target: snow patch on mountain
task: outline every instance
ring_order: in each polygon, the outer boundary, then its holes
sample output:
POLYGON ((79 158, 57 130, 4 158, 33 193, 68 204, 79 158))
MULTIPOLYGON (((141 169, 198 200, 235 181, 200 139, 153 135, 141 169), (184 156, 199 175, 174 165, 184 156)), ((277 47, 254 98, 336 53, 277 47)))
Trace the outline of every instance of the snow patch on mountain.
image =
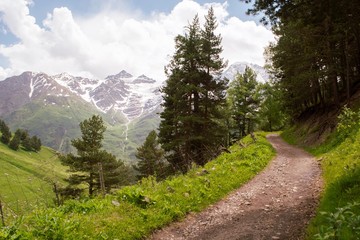
POLYGON ((264 83, 268 81, 270 77, 269 74, 266 69, 256 64, 249 63, 245 62, 237 62, 233 64, 232 64, 223 72, 222 77, 224 77, 230 80, 231 81, 235 78, 237 74, 242 74, 245 72, 245 68, 248 67, 249 67, 255 72, 257 76, 256 78, 258 82, 260 82, 264 83))
POLYGON ((80 96, 86 101, 92 103, 96 108, 105 113, 110 111, 121 112, 129 122, 145 114, 156 110, 156 108, 160 105, 162 100, 160 92, 160 84, 155 80, 143 75, 136 77, 123 70, 117 74, 108 76, 102 80, 98 80, 79 77, 75 77, 66 73, 59 74, 51 77, 62 86, 67 88, 72 92, 80 96))
POLYGON ((62 74, 55 75, 51 77, 59 84, 67 88, 74 93, 82 97, 85 101, 90 102, 91 102, 92 98, 90 96, 90 92, 94 89, 98 87, 102 82, 103 81, 92 79, 79 77, 75 77, 67 73, 60 73, 62 74))

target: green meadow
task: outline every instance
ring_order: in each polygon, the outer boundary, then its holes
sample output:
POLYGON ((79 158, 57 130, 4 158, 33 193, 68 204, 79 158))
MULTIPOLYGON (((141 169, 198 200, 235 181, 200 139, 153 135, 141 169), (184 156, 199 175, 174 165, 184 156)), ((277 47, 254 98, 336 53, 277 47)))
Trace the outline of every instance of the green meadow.
POLYGON ((67 175, 65 167, 61 165, 56 152, 54 150, 44 147, 43 146, 41 152, 28 152, 21 149, 17 151, 12 150, 7 146, 1 143, 0 144, 0 198, 6 218, 16 217, 25 213, 39 206, 52 206, 55 195, 53 191, 53 183, 62 184, 64 179, 67 175))

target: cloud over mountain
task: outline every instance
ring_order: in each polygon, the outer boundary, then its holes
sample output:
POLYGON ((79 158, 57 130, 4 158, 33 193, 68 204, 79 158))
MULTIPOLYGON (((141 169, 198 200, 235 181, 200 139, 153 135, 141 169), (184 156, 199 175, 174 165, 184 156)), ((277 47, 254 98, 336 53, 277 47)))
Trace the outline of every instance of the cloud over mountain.
MULTIPOLYGON (((174 37, 184 32, 184 27, 198 13, 202 20, 211 4, 202 5, 190 0, 184 0, 176 5, 170 13, 155 12, 149 16, 144 16, 125 7, 119 8, 104 7, 93 15, 77 16, 69 9, 65 7, 56 8, 43 19, 35 19, 31 14, 31 0, 0 0, 0 15, 1 21, 12 34, 16 36, 19 40, 16 44, 8 45, 0 43, 0 55, 7 60, 8 66, 0 67, 0 79, 29 70, 50 73, 67 72, 77 75, 99 78, 104 78, 108 72, 115 72, 119 69, 127 69, 136 75, 145 74, 155 79, 164 80, 163 67, 167 64, 174 50, 174 37)), ((229 17, 226 3, 212 3, 219 23, 218 32, 222 34, 224 51, 222 56, 230 62, 239 61, 247 61, 263 65, 263 49, 273 38, 271 31, 252 22, 245 22, 235 17, 229 17)))

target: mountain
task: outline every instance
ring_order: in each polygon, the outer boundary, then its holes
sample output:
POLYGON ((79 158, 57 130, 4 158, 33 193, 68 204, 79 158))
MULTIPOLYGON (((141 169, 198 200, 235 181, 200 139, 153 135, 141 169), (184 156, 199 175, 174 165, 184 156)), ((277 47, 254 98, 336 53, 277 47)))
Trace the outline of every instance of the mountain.
POLYGON ((269 74, 266 70, 266 69, 256 64, 249 63, 245 62, 237 62, 233 64, 232 64, 223 72, 222 77, 224 77, 230 80, 230 81, 233 80, 238 73, 242 74, 245 72, 245 68, 248 67, 249 67, 256 73, 257 77, 257 81, 263 83, 268 81, 269 79, 269 74))
MULTIPOLYGON (((135 76, 123 70, 117 74, 110 75, 103 79, 91 79, 63 73, 51 76, 44 73, 25 72, 18 76, 11 77, 0 82, 0 117, 9 125, 12 130, 19 128, 27 129, 31 135, 36 135, 41 138, 43 144, 61 152, 69 152, 74 150, 71 145, 71 140, 81 136, 79 123, 95 114, 99 114, 103 119, 107 127, 104 138, 104 148, 125 161, 136 161, 135 154, 136 148, 142 144, 150 131, 159 127, 162 97, 160 91, 162 83, 144 75, 135 76)), ((267 81, 268 76, 263 68, 255 64, 241 63, 230 65, 222 75, 231 80, 239 73, 243 73, 246 65, 250 67, 258 74, 259 81, 267 81)))
POLYGON ((12 129, 21 128, 28 129, 31 134, 39 136, 42 140, 44 145, 49 146, 61 152, 68 152, 72 150, 71 139, 75 138, 80 136, 79 123, 94 114, 102 115, 108 129, 105 134, 104 147, 111 152, 124 160, 130 160, 134 155, 136 148, 142 143, 149 132, 157 127, 160 119, 158 114, 161 110, 160 106, 162 99, 160 92, 160 83, 144 75, 135 77, 123 70, 119 74, 109 76, 102 80, 77 77, 64 73, 52 76, 42 73, 25 72, 18 76, 11 77, 0 82, 0 116, 12 129))

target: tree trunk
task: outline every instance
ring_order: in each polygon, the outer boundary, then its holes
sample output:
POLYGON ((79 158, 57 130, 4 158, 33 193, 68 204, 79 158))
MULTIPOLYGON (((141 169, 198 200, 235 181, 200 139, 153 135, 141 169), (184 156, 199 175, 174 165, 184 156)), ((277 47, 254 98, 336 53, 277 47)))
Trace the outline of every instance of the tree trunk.
POLYGON ((335 69, 335 65, 332 52, 334 48, 333 44, 330 39, 331 33, 331 18, 328 14, 325 20, 324 24, 326 36, 325 35, 326 47, 326 51, 327 71, 327 76, 330 82, 331 89, 332 93, 332 100, 336 107, 340 105, 338 90, 337 75, 335 69))
POLYGON ((94 184, 93 180, 94 182, 93 175, 94 174, 90 173, 89 180, 89 195, 92 196, 94 191, 94 184))
POLYGON ((346 71, 346 88, 347 104, 351 103, 350 102, 350 74, 349 72, 350 70, 348 52, 348 34, 346 29, 345 36, 345 53, 346 71))

